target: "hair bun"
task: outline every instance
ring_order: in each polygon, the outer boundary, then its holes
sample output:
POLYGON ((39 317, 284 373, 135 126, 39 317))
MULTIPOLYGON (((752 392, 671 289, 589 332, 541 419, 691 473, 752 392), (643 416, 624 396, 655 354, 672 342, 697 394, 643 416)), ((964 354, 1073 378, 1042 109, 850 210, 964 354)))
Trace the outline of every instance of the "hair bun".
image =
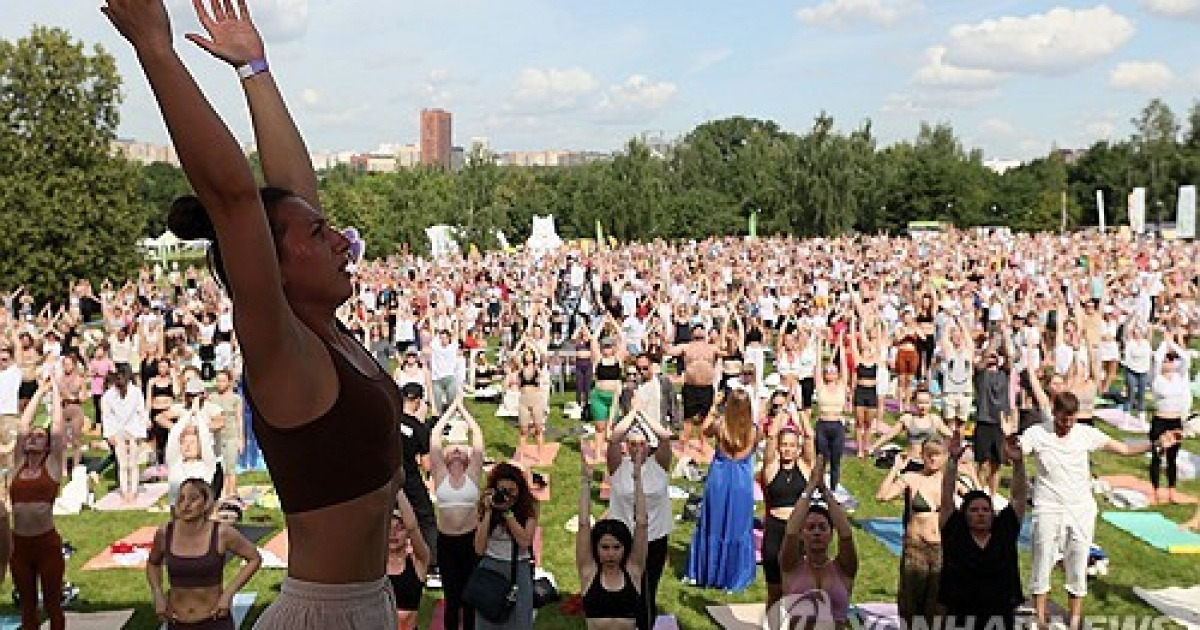
POLYGON ((212 241, 216 241, 216 233, 207 211, 196 196, 188 195, 176 199, 170 207, 167 218, 167 225, 170 231, 177 237, 183 240, 193 240, 204 239, 212 241))

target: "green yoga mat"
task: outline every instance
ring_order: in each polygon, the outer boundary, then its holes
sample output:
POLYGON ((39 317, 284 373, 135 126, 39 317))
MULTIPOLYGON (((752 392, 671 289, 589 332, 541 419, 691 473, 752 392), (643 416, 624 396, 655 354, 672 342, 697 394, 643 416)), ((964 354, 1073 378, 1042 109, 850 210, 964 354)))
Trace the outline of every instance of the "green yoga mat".
POLYGON ((1200 554, 1200 534, 1180 529, 1178 524, 1168 519, 1159 512, 1141 511, 1131 511, 1129 512, 1106 512, 1101 515, 1104 520, 1157 549, 1174 554, 1200 554))

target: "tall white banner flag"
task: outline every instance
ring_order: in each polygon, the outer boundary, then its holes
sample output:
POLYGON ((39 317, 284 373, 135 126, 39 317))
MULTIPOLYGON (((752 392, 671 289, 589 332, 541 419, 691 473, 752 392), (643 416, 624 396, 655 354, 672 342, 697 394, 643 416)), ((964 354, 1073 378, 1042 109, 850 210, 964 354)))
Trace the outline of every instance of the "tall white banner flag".
POLYGON ((1103 190, 1098 189, 1095 191, 1098 214, 1098 221, 1100 232, 1104 233, 1106 229, 1106 221, 1103 190))
POLYGON ((1194 239, 1196 235, 1196 186, 1192 185, 1180 186, 1178 198, 1177 207, 1176 229, 1178 238, 1194 239))
POLYGON ((1141 234, 1145 233, 1146 191, 1145 187, 1137 187, 1132 191, 1128 197, 1128 217, 1131 230, 1136 234, 1141 234))

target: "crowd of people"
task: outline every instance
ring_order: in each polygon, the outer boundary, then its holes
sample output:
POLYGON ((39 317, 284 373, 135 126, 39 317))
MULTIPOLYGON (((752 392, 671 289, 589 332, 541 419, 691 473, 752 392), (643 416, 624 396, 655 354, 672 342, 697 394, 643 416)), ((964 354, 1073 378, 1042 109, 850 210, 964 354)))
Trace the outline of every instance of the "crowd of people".
MULTIPOLYGON (((244 3, 195 4, 206 33, 189 39, 239 71, 269 188, 258 187, 239 147, 178 59, 161 1, 109 0, 103 10, 137 51, 196 195, 175 202, 167 223, 180 238, 210 240, 209 265, 148 267, 124 284, 71 281, 64 295, 40 307, 18 287, 0 309, 0 458, 9 490, 4 551, 18 593, 24 627, 37 627, 39 596, 61 590, 64 565, 52 509, 63 478, 112 474, 124 502, 138 501, 145 467, 168 481, 172 517, 155 538, 146 575, 156 610, 171 628, 230 628, 231 597, 260 567, 259 551, 234 529, 209 519, 221 504, 237 505, 237 460, 249 447, 262 449, 289 531, 288 575, 257 628, 412 628, 426 582, 441 582, 446 628, 528 628, 534 618, 538 465, 545 455, 551 393, 573 381, 574 399, 563 412, 585 429, 575 557, 588 628, 651 628, 674 525, 670 478, 681 467, 708 466, 682 580, 693 587, 740 591, 757 580, 755 522, 762 521, 761 557, 772 624, 810 616, 839 626, 848 622, 859 560, 842 482, 847 467, 891 460, 875 498, 905 504, 898 605, 906 623, 943 617, 1010 628, 1028 591, 1039 621, 1047 621, 1051 571, 1061 556, 1071 625, 1081 620, 1096 517, 1089 453, 1149 454, 1153 503, 1180 503, 1178 457, 1192 402, 1191 345, 1200 328, 1197 244, 1109 233, 1013 234, 1005 230, 956 231, 924 238, 860 235, 824 239, 730 238, 426 257, 406 252, 360 261, 346 236, 324 219, 308 154, 266 64, 264 47, 244 3), (521 436, 512 462, 485 463, 485 435, 465 403, 468 398, 515 419, 521 436), (1103 399, 1137 419, 1152 409, 1145 444, 1125 444, 1093 426, 1103 399), (1016 542, 1026 511, 1032 513, 1032 568, 1023 588, 1016 542), (594 521, 591 459, 602 466, 610 487, 606 518, 594 521), (108 459, 89 468, 83 461, 90 435, 107 443, 108 459), (223 585, 220 570, 230 552, 247 561, 233 581, 223 585), (756 515, 755 484, 765 507, 756 515)), ((41 597, 53 629, 64 627, 58 597, 41 597)))

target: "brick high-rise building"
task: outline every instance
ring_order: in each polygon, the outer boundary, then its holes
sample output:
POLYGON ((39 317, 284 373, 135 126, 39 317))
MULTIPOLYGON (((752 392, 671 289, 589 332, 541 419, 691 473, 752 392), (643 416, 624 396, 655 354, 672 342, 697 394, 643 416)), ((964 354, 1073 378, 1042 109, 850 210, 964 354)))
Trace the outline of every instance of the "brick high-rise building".
POLYGON ((436 165, 449 170, 452 164, 452 150, 451 113, 441 109, 423 109, 421 113, 421 163, 427 165, 436 165))

